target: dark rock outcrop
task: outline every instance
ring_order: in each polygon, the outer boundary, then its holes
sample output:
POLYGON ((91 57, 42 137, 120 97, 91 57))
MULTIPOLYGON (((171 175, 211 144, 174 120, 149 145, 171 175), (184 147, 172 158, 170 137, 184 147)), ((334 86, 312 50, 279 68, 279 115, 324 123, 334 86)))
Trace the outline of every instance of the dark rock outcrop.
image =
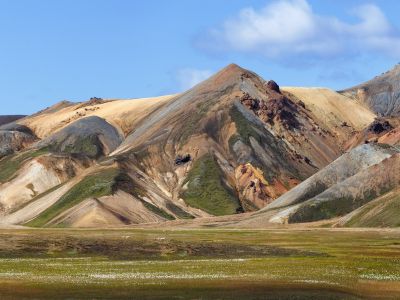
POLYGON ((187 155, 178 155, 175 159, 175 165, 182 165, 187 163, 192 160, 191 159, 191 158, 190 154, 185 154, 187 155))
POLYGON ((273 80, 269 80, 267 83, 267 88, 274 91, 278 93, 281 93, 279 85, 274 81, 273 80))
POLYGON ((393 126, 386 120, 381 120, 377 119, 368 127, 368 131, 369 131, 375 134, 380 134, 384 132, 387 132, 393 129, 393 126))

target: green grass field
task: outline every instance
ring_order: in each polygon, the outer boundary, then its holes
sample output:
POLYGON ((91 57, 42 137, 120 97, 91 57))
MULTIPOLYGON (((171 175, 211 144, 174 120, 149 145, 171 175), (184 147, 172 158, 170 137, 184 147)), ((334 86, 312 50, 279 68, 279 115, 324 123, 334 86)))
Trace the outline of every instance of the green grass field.
POLYGON ((357 299, 362 297, 400 299, 400 231, 393 230, 379 231, 316 229, 302 230, 222 230, 216 229, 202 230, 160 230, 138 229, 103 230, 30 229, 0 230, 0 299, 211 299, 357 299))

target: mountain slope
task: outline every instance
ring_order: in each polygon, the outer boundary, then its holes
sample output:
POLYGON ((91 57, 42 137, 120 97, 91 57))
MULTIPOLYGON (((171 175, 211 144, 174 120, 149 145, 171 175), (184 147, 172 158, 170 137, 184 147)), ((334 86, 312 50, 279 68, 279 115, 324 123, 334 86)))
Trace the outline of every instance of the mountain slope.
MULTIPOLYGON (((244 209, 260 208, 340 155, 341 151, 338 141, 344 142, 355 128, 350 125, 338 128, 331 124, 326 125, 299 99, 270 82, 266 82, 256 75, 235 65, 231 65, 184 94, 176 96, 157 110, 131 133, 113 155, 122 155, 130 151, 139 154, 141 162, 153 174, 157 174, 156 184, 167 191, 177 200, 188 192, 181 193, 187 166, 174 166, 174 160, 180 155, 187 155, 195 160, 211 154, 225 174, 224 183, 229 194, 236 190, 244 209), (166 174, 173 174, 171 178, 166 174)), ((372 120, 374 115, 363 108, 359 107, 361 117, 357 129, 372 120)))
MULTIPOLYGON (((255 211, 267 207, 275 207, 302 182, 328 165, 344 153, 347 142, 375 119, 376 115, 355 101, 328 89, 317 88, 281 88, 272 80, 266 81, 254 73, 232 64, 183 94, 153 98, 130 100, 106 100, 95 98, 76 104, 65 101, 16 122, 19 127, 29 129, 33 138, 29 143, 24 143, 0 160, 0 183, 0 222, 33 226, 71 226, 76 227, 117 226, 141 223, 224 215, 255 211)), ((347 166, 347 171, 331 181, 324 177, 312 188, 307 188, 302 201, 318 195, 323 184, 325 189, 394 154, 395 150, 370 144, 363 164, 357 165, 356 161, 347 166)))
POLYGON ((364 83, 340 92, 345 95, 355 99, 365 106, 369 108, 380 116, 393 116, 400 117, 400 65, 396 65, 393 69, 364 83))
POLYGON ((89 116, 78 120, 70 124, 39 142, 35 147, 39 148, 47 148, 54 152, 77 154, 83 154, 91 158, 96 158, 105 155, 107 155, 118 147, 122 141, 122 138, 117 129, 98 116, 89 116))
POLYGON ((115 127, 121 133, 126 134, 132 130, 137 122, 146 117, 151 111, 164 102, 169 100, 172 96, 163 96, 163 97, 136 99, 118 100, 102 100, 97 98, 81 103, 61 102, 49 108, 38 113, 20 120, 18 123, 29 127, 38 137, 42 139, 76 121, 85 117, 94 116, 102 118, 115 127))
POLYGON ((4 125, 0 126, 0 159, 5 156, 10 155, 17 151, 19 151, 30 145, 36 141, 36 137, 30 129, 26 126, 13 123, 9 123, 4 125))
POLYGON ((397 188, 355 210, 342 218, 337 222, 336 226, 355 227, 400 227, 400 221, 399 215, 400 211, 400 189, 397 188))
POLYGON ((378 143, 394 145, 398 142, 398 138, 396 134, 396 127, 400 127, 400 118, 392 117, 377 117, 372 123, 367 126, 362 130, 356 133, 349 139, 345 145, 345 149, 351 149, 361 144, 368 143, 378 143))
POLYGON ((372 144, 365 144, 354 149, 340 157, 332 163, 291 190, 263 209, 255 214, 255 219, 266 218, 273 223, 288 223, 308 222, 331 218, 344 215, 387 192, 400 186, 400 150, 386 145, 372 144))

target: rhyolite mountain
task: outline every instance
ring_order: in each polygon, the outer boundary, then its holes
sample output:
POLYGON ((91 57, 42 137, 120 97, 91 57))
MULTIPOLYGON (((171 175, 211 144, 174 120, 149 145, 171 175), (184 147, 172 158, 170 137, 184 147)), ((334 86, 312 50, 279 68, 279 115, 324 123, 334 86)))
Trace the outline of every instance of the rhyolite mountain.
POLYGON ((366 82, 351 88, 341 91, 345 95, 352 97, 373 111, 379 116, 393 116, 400 117, 400 63, 392 69, 366 82))
MULTIPOLYGON (((280 87, 274 80, 265 80, 254 73, 232 64, 191 89, 181 94, 145 99, 109 99, 93 98, 86 102, 76 103, 65 101, 21 119, 12 119, 0 127, 0 223, 42 227, 103 227, 237 214, 244 217, 238 224, 267 224, 309 222, 346 216, 388 193, 393 193, 399 185, 399 122, 396 108, 399 101, 394 95, 388 104, 382 103, 386 98, 361 97, 351 89, 340 93, 324 88, 280 87)), ((391 80, 386 86, 388 92, 394 91, 391 80)), ((339 224, 353 224, 349 218, 339 224)))

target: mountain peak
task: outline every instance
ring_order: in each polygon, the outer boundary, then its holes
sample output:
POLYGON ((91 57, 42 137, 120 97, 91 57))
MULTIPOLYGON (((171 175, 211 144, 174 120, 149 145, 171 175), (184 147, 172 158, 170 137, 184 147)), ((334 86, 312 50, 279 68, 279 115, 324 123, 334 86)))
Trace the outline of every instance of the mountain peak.
POLYGON ((236 71, 240 71, 244 70, 243 68, 238 65, 234 63, 231 63, 229 64, 222 69, 223 70, 236 71))
POLYGON ((251 77, 255 76, 255 74, 243 68, 236 64, 232 63, 225 67, 220 70, 207 80, 207 85, 211 85, 210 87, 214 88, 217 86, 225 86, 230 85, 236 82, 236 83, 241 81, 239 80, 244 77, 243 76, 247 77, 251 77))
POLYGON ((216 75, 219 74, 225 74, 236 75, 240 75, 244 73, 251 72, 247 70, 234 63, 232 63, 226 66, 216 73, 216 75))

